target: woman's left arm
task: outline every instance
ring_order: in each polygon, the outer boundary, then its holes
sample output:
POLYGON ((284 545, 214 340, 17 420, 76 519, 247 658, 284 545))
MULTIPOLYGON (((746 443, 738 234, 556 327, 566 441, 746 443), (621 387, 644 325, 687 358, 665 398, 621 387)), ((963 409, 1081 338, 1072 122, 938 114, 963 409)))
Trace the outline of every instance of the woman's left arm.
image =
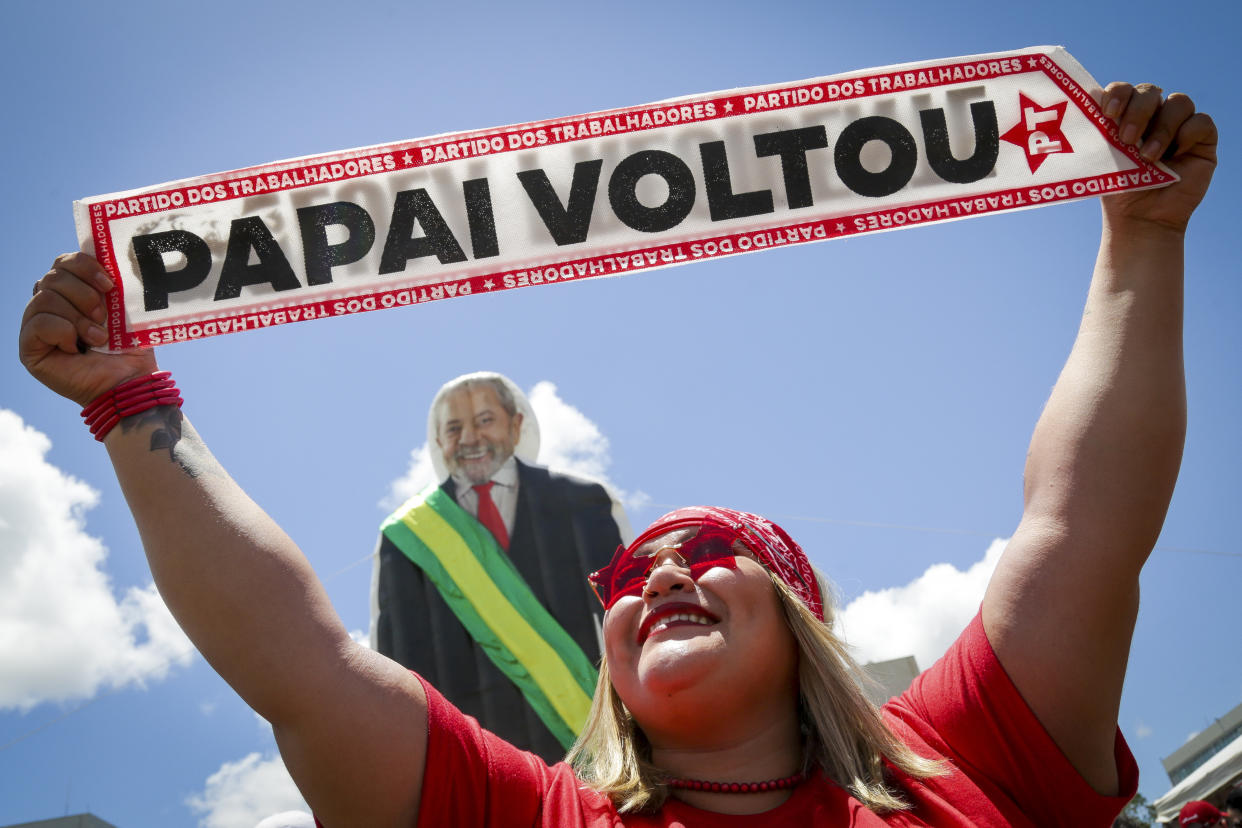
POLYGON ((1117 715, 1138 603, 1138 576, 1159 535, 1180 466, 1186 420, 1182 343, 1184 234, 1188 220, 1207 190, 1216 162, 1216 128, 1184 94, 1163 99, 1159 88, 1113 83, 1104 93, 1102 105, 1117 120, 1122 138, 1153 160, 1173 152, 1168 162, 1182 180, 1165 188, 1104 198, 1104 223, 1100 250, 1076 342, 1034 431, 1025 469, 1025 505, 1022 519, 989 585, 982 608, 984 626, 998 658, 1035 714, 1083 777, 1100 793, 1115 794, 1118 786, 1114 749, 1117 715))

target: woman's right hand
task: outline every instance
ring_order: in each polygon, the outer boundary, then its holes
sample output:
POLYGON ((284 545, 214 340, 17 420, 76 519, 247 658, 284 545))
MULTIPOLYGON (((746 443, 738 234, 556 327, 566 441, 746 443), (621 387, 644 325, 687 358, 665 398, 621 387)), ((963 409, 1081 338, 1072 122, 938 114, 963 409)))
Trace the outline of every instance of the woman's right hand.
POLYGON ((79 347, 79 342, 89 346, 102 346, 107 342, 106 323, 106 295, 113 287, 112 281, 93 257, 83 253, 70 253, 57 257, 49 271, 35 283, 34 295, 25 308, 19 335, 19 355, 22 363, 35 378, 57 393, 83 406, 127 379, 147 374, 158 369, 153 351, 146 348, 109 354, 79 347))

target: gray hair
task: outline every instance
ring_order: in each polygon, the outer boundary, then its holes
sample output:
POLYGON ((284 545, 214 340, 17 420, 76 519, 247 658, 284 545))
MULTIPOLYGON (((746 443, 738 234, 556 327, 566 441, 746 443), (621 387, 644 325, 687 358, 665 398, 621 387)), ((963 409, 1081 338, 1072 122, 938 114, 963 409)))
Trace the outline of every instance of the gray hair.
POLYGON ((463 375, 451 381, 440 390, 433 405, 434 433, 439 436, 441 424, 441 411, 445 400, 449 395, 462 390, 468 391, 481 387, 489 387, 493 389, 502 407, 511 419, 518 413, 517 403, 506 378, 495 372, 481 371, 463 375))

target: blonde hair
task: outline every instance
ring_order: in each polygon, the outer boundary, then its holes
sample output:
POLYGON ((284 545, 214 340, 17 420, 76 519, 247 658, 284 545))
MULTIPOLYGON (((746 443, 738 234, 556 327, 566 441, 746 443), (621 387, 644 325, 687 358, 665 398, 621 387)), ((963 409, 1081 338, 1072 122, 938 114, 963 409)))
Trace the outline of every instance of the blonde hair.
MULTIPOLYGON (((878 707, 867 698, 860 684, 870 682, 832 629, 832 608, 822 579, 820 585, 824 601, 825 622, 819 621, 784 583, 770 573, 788 625, 798 644, 799 717, 804 736, 804 771, 821 770, 833 781, 850 792, 860 803, 878 813, 905 809, 910 806, 886 783, 884 761, 915 779, 945 774, 943 762, 921 757, 896 738, 882 720, 878 707)), ((584 730, 566 756, 581 780, 594 789, 608 796, 621 813, 658 810, 669 796, 666 773, 651 763, 650 743, 612 686, 606 658, 601 661, 598 683, 584 730)))

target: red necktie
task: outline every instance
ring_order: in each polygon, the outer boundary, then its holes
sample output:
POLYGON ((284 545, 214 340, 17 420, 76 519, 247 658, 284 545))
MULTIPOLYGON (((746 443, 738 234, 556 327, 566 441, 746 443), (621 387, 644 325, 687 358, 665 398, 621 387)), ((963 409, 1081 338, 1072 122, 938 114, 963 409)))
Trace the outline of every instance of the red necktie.
POLYGON ((490 495, 490 491, 495 483, 489 482, 472 487, 478 496, 478 503, 477 516, 480 523, 491 532, 499 545, 507 551, 509 539, 507 530, 498 509, 490 495))

